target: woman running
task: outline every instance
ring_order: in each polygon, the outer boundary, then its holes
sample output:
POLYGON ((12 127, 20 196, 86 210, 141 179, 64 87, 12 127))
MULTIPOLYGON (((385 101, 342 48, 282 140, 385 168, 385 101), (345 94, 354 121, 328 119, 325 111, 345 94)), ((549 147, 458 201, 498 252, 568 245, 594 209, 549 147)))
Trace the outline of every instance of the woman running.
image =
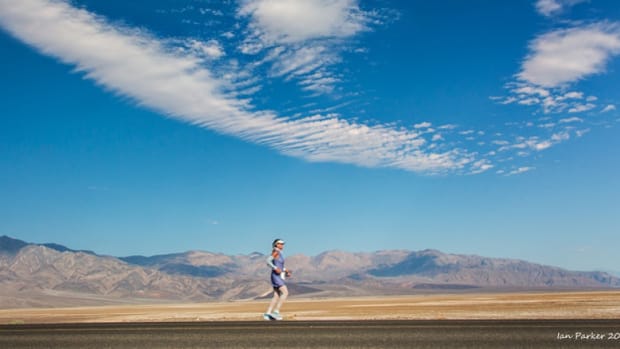
POLYGON ((288 290, 285 281, 286 277, 291 275, 291 271, 284 268, 284 257, 282 253, 285 242, 279 238, 273 241, 271 254, 267 259, 267 263, 271 269, 271 281, 274 291, 272 300, 267 311, 263 316, 265 320, 282 320, 282 317, 279 312, 281 307, 288 295, 288 290))

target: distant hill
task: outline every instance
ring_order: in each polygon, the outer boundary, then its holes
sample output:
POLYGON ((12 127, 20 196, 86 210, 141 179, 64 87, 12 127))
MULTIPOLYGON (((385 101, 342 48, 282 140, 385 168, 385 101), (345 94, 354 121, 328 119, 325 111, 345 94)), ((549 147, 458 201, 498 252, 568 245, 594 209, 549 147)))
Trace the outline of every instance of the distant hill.
POLYGON ((20 251, 20 250, 28 245, 26 242, 8 237, 9 236, 0 236, 0 255, 14 255, 20 251))
POLYGON ((39 244, 27 243, 23 241, 16 239, 11 238, 7 236, 0 236, 0 254, 14 254, 18 252, 23 248, 29 245, 34 245, 47 247, 54 250, 61 252, 83 252, 89 254, 95 255, 94 251, 80 250, 74 250, 64 246, 54 243, 47 243, 39 244))
POLYGON ((424 277, 434 280, 438 284, 454 284, 493 287, 557 287, 576 288, 585 287, 589 288, 598 287, 619 287, 619 279, 607 273, 601 272, 578 272, 511 259, 487 258, 478 256, 446 254, 435 250, 426 250, 417 252, 412 252, 403 260, 397 264, 383 266, 369 270, 369 274, 378 277, 405 277, 409 276, 424 277))
MULTIPOLYGON (((113 304, 248 299, 264 297, 270 292, 269 271, 265 264, 266 256, 260 253, 232 256, 210 252, 198 251, 152 256, 138 256, 122 257, 100 256, 91 251, 78 251, 56 244, 32 244, 3 235, 0 239, 0 308, 113 304)), ((315 256, 295 255, 287 257, 287 267, 294 270, 294 277, 288 282, 292 295, 337 296, 406 294, 424 292, 458 292, 476 289, 510 290, 515 289, 595 289, 620 287, 620 279, 605 272, 578 272, 516 260, 444 253, 434 250, 415 251, 394 250, 362 253, 328 251, 315 256)))

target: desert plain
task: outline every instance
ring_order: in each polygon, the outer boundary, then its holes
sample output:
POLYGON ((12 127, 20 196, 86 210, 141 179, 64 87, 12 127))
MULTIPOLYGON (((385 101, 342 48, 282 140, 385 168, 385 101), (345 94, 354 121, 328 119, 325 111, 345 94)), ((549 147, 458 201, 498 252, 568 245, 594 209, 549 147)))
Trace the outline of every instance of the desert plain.
MULTIPOLYGON (((400 296, 341 298, 290 298, 282 309, 282 313, 286 320, 463 320, 550 319, 620 319, 620 291, 604 291, 521 292, 441 294, 427 294, 400 296)), ((260 300, 202 303, 119 305, 55 308, 0 309, 0 324, 71 323, 151 322, 222 321, 242 321, 253 320, 262 321, 262 314, 267 306, 269 299, 260 300)))

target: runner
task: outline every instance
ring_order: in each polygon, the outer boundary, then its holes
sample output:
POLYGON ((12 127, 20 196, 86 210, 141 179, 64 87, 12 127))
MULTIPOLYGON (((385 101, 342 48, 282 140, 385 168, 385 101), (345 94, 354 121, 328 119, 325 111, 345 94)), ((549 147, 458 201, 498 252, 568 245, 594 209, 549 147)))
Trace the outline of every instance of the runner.
POLYGON ((271 269, 271 281, 274 291, 272 300, 267 311, 262 317, 266 320, 281 320, 283 319, 279 312, 281 307, 288 295, 288 290, 285 282, 285 278, 291 275, 291 271, 284 268, 284 257, 282 253, 285 242, 279 238, 273 241, 271 254, 267 259, 267 263, 271 269))

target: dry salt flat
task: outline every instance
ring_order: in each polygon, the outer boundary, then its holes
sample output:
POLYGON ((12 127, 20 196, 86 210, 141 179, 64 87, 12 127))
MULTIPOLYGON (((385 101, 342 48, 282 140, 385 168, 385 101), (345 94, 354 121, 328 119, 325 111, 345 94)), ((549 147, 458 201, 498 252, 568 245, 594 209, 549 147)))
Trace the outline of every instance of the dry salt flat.
MULTIPOLYGON (((620 319, 620 291, 581 291, 579 292, 531 292, 447 294, 377 297, 341 298, 291 298, 281 310, 286 320, 292 321, 331 320, 427 320, 552 319, 620 319)), ((232 302, 105 306, 87 307, 11 309, 0 310, 0 324, 71 323, 153 322, 222 321, 262 321, 262 316, 268 301, 240 301, 232 302)))

